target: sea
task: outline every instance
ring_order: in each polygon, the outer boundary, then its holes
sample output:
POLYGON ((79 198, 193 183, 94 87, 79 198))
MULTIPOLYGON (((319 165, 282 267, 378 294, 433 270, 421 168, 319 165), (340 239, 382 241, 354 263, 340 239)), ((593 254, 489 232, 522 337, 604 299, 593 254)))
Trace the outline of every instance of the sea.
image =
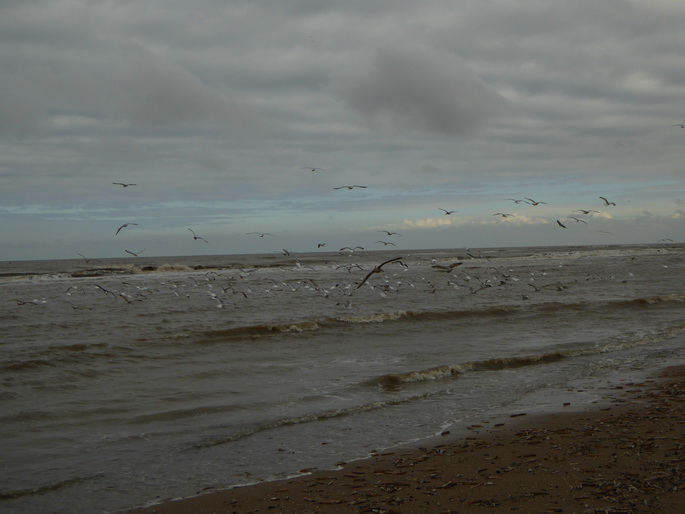
POLYGON ((610 383, 634 381, 661 367, 685 363, 685 244, 367 251, 164 257, 145 257, 1 262, 0 270, 0 511, 4 513, 115 513, 169 499, 325 469, 403 445, 416 445, 445 433, 467 433, 470 426, 500 417, 588 407, 602 400, 610 383))

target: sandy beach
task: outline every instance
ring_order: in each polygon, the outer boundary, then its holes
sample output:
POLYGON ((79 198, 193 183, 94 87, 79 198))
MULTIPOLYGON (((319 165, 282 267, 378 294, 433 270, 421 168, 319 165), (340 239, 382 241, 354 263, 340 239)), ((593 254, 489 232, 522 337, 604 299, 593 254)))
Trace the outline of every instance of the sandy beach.
POLYGON ((646 381, 615 386, 605 394, 611 405, 580 412, 565 412, 541 415, 515 414, 506 419, 491 420, 469 427, 471 435, 463 438, 448 434, 417 448, 375 453, 367 460, 341 464, 341 469, 332 471, 301 470, 310 473, 299 477, 218 491, 198 491, 198 497, 163 502, 148 508, 130 511, 137 514, 188 514, 274 512, 407 513, 411 512, 460 513, 466 512, 589 513, 685 513, 685 416, 683 410, 685 387, 685 366, 667 368, 646 381))

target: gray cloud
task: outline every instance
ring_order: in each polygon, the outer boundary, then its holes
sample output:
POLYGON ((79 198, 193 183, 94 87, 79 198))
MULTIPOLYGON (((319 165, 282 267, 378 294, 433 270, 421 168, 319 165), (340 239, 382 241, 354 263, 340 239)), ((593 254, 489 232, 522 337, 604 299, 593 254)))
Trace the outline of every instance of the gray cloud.
POLYGON ((415 130, 434 132, 450 135, 458 135, 471 133, 478 129, 493 112, 504 104, 503 99, 489 89, 464 62, 456 56, 428 48, 404 48, 395 46, 378 49, 370 63, 365 63, 355 69, 346 69, 336 72, 334 78, 336 91, 356 112, 373 125, 388 127, 398 126, 415 130))

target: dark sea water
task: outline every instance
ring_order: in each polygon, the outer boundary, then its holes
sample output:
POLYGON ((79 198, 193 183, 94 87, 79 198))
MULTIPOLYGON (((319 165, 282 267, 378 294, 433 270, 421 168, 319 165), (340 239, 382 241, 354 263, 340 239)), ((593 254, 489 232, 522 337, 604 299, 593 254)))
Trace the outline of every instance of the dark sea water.
POLYGON ((49 513, 114 512, 166 498, 193 495, 203 490, 297 474, 302 468, 330 468, 340 461, 365 457, 370 451, 422 440, 449 429, 453 432, 483 418, 524 410, 549 409, 568 401, 578 406, 596 400, 603 383, 617 376, 625 380, 651 369, 685 362, 685 246, 679 244, 593 247, 525 248, 145 258, 0 263, 0 456, 0 512, 49 513), (398 256, 401 260, 388 263, 357 288, 374 266, 398 256))

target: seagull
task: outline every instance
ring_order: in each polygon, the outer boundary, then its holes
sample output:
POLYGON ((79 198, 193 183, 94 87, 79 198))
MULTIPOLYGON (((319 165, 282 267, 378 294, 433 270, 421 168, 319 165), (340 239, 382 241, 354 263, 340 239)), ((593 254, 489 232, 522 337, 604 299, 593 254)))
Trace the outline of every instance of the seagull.
POLYGON ((600 197, 602 196, 598 197, 603 200, 605 204, 605 206, 616 206, 616 203, 608 201, 605 197, 600 197))
POLYGON ((463 264, 463 262, 454 262, 446 266, 438 264, 434 264, 430 267, 437 269, 441 271, 445 271, 447 273, 451 273, 455 267, 457 267, 463 264))
POLYGON ((556 220, 557 224, 561 227, 564 228, 568 228, 558 220, 556 220))
POLYGON ((458 211, 454 210, 449 211, 442 208, 439 208, 439 210, 441 210, 445 212, 445 215, 449 215, 456 212, 458 211))
POLYGON ((595 210, 590 210, 578 209, 571 212, 579 212, 586 215, 592 213, 599 213, 599 211, 595 210))
POLYGON ((116 230, 115 236, 124 228, 128 227, 130 225, 139 225, 136 223, 126 223, 122 225, 116 230))
POLYGON ((397 257, 387 260, 376 266, 368 273, 362 281, 357 287, 356 290, 363 286, 366 282, 373 274, 381 272, 383 266, 389 263, 399 261, 403 257, 397 257))
POLYGON ((78 255, 82 257, 85 261, 87 263, 91 261, 82 254, 77 252, 78 255))
POLYGON ((494 213, 493 216, 499 216, 503 218, 505 218, 513 216, 514 215, 509 213, 505 213, 497 212, 499 213, 494 213))
POLYGON ((323 242, 325 243, 319 243, 317 244, 317 248, 321 248, 325 246, 326 246, 327 243, 323 242))
POLYGON ((125 252, 137 257, 140 254, 144 251, 146 250, 144 249, 135 253, 128 250, 125 250, 125 252))
POLYGON ((196 234, 192 229, 188 228, 188 229, 193 235, 194 240, 200 240, 206 242, 204 243, 208 243, 209 242, 205 239, 201 237, 196 235, 196 234))
POLYGON ((581 222, 586 224, 588 223, 584 220, 573 216, 568 216, 568 218, 572 219, 577 222, 581 222))
POLYGON ((547 204, 546 202, 536 201, 533 200, 529 198, 525 198, 531 205, 536 206, 540 204, 547 204))
POLYGON ((367 188, 367 186, 361 185, 348 185, 344 186, 334 187, 333 189, 337 190, 340 189, 347 189, 351 190, 355 188, 367 188))
POLYGON ((255 234, 260 235, 258 236, 262 238, 266 235, 270 236, 274 236, 275 237, 273 234, 267 233, 254 232, 246 233, 247 234, 255 234))
POLYGON ((354 248, 348 247, 344 247, 339 250, 340 251, 349 250, 347 251, 353 252, 358 249, 363 250, 364 250, 364 248, 360 246, 355 246, 354 248))
POLYGON ((402 234, 395 232, 384 230, 378 230, 378 232, 382 232, 387 233, 385 234, 389 236, 393 235, 397 235, 402 236, 402 234))
POLYGON ((311 171, 312 172, 316 172, 314 171, 320 170, 325 171, 325 169, 324 168, 316 167, 304 167, 301 169, 307 169, 311 171))
POLYGON ((522 203, 526 203, 524 199, 517 199, 510 198, 506 199, 515 202, 517 204, 522 203))
POLYGON ((385 245, 385 246, 389 245, 396 246, 395 244, 391 242, 387 242, 379 240, 380 241, 376 241, 376 243, 381 243, 385 245))
POLYGON ((113 182, 112 184, 116 185, 120 185, 125 188, 131 186, 135 186, 138 184, 131 183, 127 183, 113 182))
POLYGON ((685 123, 679 123, 671 125, 672 126, 676 126, 681 128, 685 128, 685 123))

